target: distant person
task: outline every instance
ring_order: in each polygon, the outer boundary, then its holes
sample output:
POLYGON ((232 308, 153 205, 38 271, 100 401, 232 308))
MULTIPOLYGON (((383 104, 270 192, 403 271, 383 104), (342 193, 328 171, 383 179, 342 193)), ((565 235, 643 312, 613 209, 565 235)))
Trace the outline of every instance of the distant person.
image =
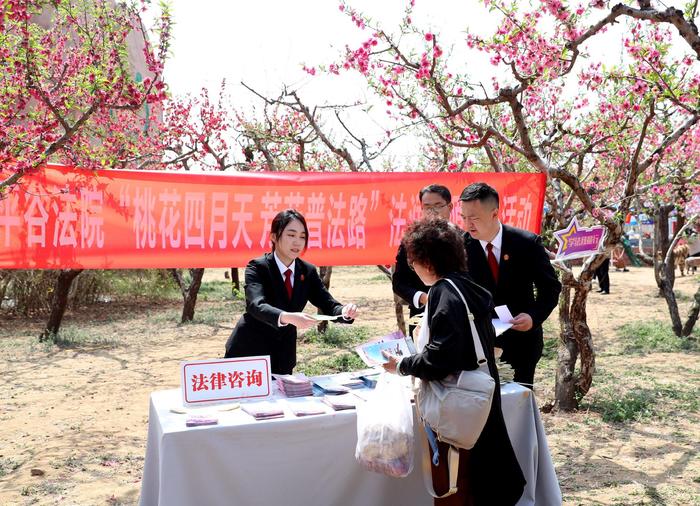
POLYGON ((225 358, 266 355, 271 357, 271 373, 291 374, 296 363, 296 347, 297 329, 306 329, 319 323, 314 317, 302 311, 309 301, 325 314, 338 316, 337 322, 351 323, 357 314, 356 304, 343 305, 333 298, 323 284, 314 265, 299 259, 300 255, 306 250, 308 242, 308 229, 304 217, 296 210, 288 209, 277 214, 272 221, 270 235, 273 251, 250 261, 245 272, 246 311, 239 320, 226 344, 225 358))
POLYGON ((514 370, 514 380, 532 388, 536 365, 542 355, 543 345, 543 335, 542 324, 557 305, 561 285, 550 262, 549 254, 543 246, 540 237, 530 232, 502 224, 499 220, 499 196, 495 189, 484 183, 474 183, 464 188, 460 197, 462 218, 464 222, 468 270, 474 280, 491 292, 496 306, 506 305, 514 317, 511 328, 496 338, 495 346, 503 349, 501 360, 510 363, 514 370))
POLYGON ((610 256, 606 255, 604 261, 595 269, 594 276, 598 279, 599 288, 596 292, 606 295, 610 293, 610 281, 609 276, 610 256))
POLYGON ((622 270, 624 272, 628 272, 626 259, 625 258, 625 253, 624 246, 619 242, 612 251, 611 256, 611 260, 612 264, 616 271, 622 270))
MULTIPOLYGON (((470 450, 459 449, 458 490, 456 494, 434 501, 435 505, 493 505, 504 506, 516 504, 522 495, 525 480, 511 444, 503 418, 498 373, 491 344, 495 334, 491 323, 492 299, 487 290, 477 284, 465 270, 466 263, 462 232, 441 219, 433 218, 416 221, 407 230, 402 243, 408 255, 409 264, 429 289, 427 327, 421 329, 421 337, 418 341, 419 353, 403 358, 385 354, 389 361, 383 367, 389 372, 412 376, 426 380, 440 380, 464 370, 474 370, 478 366, 474 341, 467 319, 467 312, 462 296, 467 300, 488 365, 489 372, 496 382, 491 408, 486 424, 474 447, 470 450)), ((448 444, 439 442, 439 466, 430 465, 436 494, 444 494, 449 489, 447 468, 448 444)))
MULTIPOLYGON (((423 312, 427 298, 428 288, 408 265, 406 252, 403 243, 398 250, 396 258, 396 264, 392 280, 393 292, 409 304, 409 316, 412 317, 423 312)), ((419 193, 419 200, 421 204, 423 218, 438 217, 448 221, 453 207, 451 193, 447 187, 436 184, 431 184, 421 189, 419 193)), ((414 325, 409 325, 409 335, 413 333, 414 325)))

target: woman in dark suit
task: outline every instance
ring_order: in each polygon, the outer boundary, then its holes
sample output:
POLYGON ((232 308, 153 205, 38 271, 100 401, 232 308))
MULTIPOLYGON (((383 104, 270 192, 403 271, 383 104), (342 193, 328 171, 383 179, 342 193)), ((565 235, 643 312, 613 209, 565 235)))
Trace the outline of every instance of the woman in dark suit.
MULTIPOLYGON (((435 505, 487 505, 502 506, 515 504, 522 494, 525 481, 509 439, 501 410, 499 379, 493 352, 495 334, 491 319, 493 301, 488 291, 475 283, 466 271, 466 255, 461 234, 445 220, 437 218, 418 221, 409 227, 402 242, 407 252, 409 264, 430 289, 427 302, 429 321, 422 323, 429 328, 429 338, 420 353, 401 359, 387 355, 389 361, 384 366, 387 371, 416 377, 426 380, 440 380, 451 374, 477 369, 476 353, 464 303, 447 278, 455 284, 468 303, 487 359, 489 371, 496 383, 491 409, 485 427, 472 450, 459 449, 458 493, 443 499, 435 499, 435 505)), ((448 445, 439 442, 440 465, 432 468, 435 492, 442 495, 449 489, 447 469, 448 445)))
POLYGON ((277 214, 272 222, 270 235, 273 251, 250 261, 245 272, 246 311, 238 322, 226 344, 225 358, 265 355, 270 355, 272 373, 291 374, 296 362, 296 345, 297 329, 306 329, 319 323, 314 317, 301 311, 309 301, 325 314, 339 317, 337 321, 351 324, 357 313, 357 307, 353 304, 343 305, 334 299, 322 283, 315 266, 300 259, 300 255, 306 250, 308 242, 308 229, 304 217, 296 210, 288 209, 277 214))

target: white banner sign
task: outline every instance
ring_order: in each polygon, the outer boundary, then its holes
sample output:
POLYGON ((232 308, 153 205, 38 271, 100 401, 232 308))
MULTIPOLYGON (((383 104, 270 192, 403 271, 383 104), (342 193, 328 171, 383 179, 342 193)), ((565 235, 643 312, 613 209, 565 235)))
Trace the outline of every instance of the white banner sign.
POLYGON ((183 404, 188 405, 226 401, 247 398, 265 398, 271 396, 271 372, 269 356, 258 356, 227 359, 219 359, 182 362, 181 369, 183 404))

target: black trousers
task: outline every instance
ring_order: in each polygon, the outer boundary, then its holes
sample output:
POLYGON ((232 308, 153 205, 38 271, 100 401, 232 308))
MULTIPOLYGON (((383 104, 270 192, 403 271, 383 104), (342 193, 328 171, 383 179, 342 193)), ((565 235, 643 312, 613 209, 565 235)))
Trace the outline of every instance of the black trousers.
POLYGON ((599 285, 601 292, 609 293, 610 287, 609 273, 610 259, 606 258, 600 266, 595 270, 595 274, 598 280, 599 285))

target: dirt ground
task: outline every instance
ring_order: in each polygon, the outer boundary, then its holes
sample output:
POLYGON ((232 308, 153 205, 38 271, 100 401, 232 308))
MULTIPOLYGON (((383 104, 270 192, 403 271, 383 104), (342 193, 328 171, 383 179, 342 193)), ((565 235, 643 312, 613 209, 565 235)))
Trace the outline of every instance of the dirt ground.
MULTIPOLYGON (((200 301, 195 323, 180 326, 178 301, 154 303, 104 303, 99 308, 67 314, 61 345, 40 343, 36 338, 42 322, 8 318, 0 322, 0 365, 4 382, 0 402, 0 505, 123 505, 137 503, 146 446, 149 394, 153 391, 178 387, 179 361, 222 356, 225 342, 244 306, 240 301, 200 301)), ((700 505, 700 368, 698 347, 686 351, 667 341, 651 345, 642 343, 622 325, 659 322, 670 325, 663 299, 656 298, 652 271, 647 268, 630 268, 630 272, 611 272, 611 295, 589 294, 588 317, 597 351, 597 371, 592 390, 582 403, 582 410, 574 414, 548 413, 542 415, 566 505, 700 505), (621 421, 609 420, 617 413, 621 421)), ((395 328, 390 282, 375 267, 334 268, 332 291, 341 302, 356 301, 363 313, 355 324, 368 338, 382 336, 395 328)), ((557 314, 545 324, 547 347, 536 376, 536 391, 540 407, 552 400, 556 359, 557 314)), ((685 314, 700 277, 678 278, 677 287, 685 314)), ((309 341, 299 350, 303 361, 320 355, 309 341)), ((223 281, 223 270, 209 270, 204 281, 223 281)))

